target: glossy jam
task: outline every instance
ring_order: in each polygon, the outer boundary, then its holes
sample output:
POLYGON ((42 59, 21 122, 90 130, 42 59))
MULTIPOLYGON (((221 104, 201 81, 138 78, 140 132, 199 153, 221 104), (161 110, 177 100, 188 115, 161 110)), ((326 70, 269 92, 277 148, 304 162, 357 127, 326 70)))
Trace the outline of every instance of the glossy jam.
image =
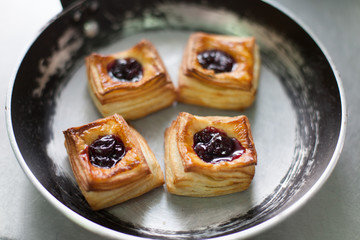
POLYGON ((143 68, 142 66, 136 59, 132 58, 125 58, 123 59, 116 59, 108 64, 107 66, 107 70, 110 77, 115 80, 127 82, 135 82, 140 81, 143 75, 143 68))
POLYGON ((92 165, 102 168, 111 168, 123 158, 126 153, 126 149, 121 139, 114 135, 107 135, 101 137, 93 142, 88 149, 89 159, 92 165))
POLYGON ((203 68, 211 70, 214 70, 215 73, 231 72, 232 71, 235 64, 235 61, 230 55, 223 51, 217 50, 209 50, 199 53, 197 56, 198 61, 203 68))
POLYGON ((193 148, 199 158, 206 162, 211 163, 216 163, 224 161, 231 161, 240 157, 245 151, 244 147, 241 144, 236 138, 232 138, 228 137, 226 133, 219 129, 210 126, 194 134, 194 143, 193 148))

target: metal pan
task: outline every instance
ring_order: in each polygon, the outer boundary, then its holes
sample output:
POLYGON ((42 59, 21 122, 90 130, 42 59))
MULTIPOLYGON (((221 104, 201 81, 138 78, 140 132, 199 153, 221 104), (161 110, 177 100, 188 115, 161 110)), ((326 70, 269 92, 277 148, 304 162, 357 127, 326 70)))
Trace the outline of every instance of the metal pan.
POLYGON ((48 24, 35 40, 24 57, 14 80, 10 85, 6 107, 8 134, 17 159, 31 181, 44 196, 58 209, 76 223, 102 236, 123 239, 153 238, 160 239, 192 239, 215 238, 237 239, 252 236, 277 224, 305 204, 324 183, 331 173, 336 163, 343 145, 346 121, 345 101, 341 81, 331 61, 324 50, 305 29, 280 7, 253 0, 240 1, 224 0, 219 1, 157 0, 150 1, 132 0, 104 0, 100 1, 78 1, 73 3, 48 24), (185 44, 189 34, 197 31, 234 35, 254 35, 261 50, 262 66, 258 92, 254 105, 242 112, 216 110, 182 104, 178 104, 131 123, 147 139, 163 169, 163 131, 181 110, 199 115, 247 115, 252 125, 253 135, 258 154, 258 164, 252 186, 244 192, 211 198, 195 198, 175 196, 167 193, 165 188, 159 188, 135 199, 102 211, 92 211, 82 196, 74 180, 63 143, 62 130, 90 122, 100 117, 88 94, 84 62, 84 57, 93 52, 108 54, 126 49, 145 37, 156 46, 176 86, 177 73, 185 44))

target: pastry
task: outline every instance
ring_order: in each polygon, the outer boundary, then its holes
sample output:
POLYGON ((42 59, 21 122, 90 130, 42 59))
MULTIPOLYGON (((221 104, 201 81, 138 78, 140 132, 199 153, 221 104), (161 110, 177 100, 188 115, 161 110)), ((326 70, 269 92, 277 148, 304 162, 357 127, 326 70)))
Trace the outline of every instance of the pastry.
POLYGON ((86 65, 90 94, 97 108, 104 117, 117 113, 123 116, 127 120, 131 120, 143 117, 149 114, 169 106, 175 101, 176 95, 173 84, 165 67, 157 51, 150 41, 146 40, 142 40, 130 49, 125 51, 106 56, 94 53, 86 58, 86 65))
POLYGON ((167 191, 173 194, 197 197, 208 197, 222 195, 246 190, 250 185, 254 175, 257 162, 257 155, 252 136, 249 122, 246 116, 227 117, 213 116, 205 117, 195 116, 188 113, 182 112, 165 132, 165 172, 167 191))
POLYGON ((80 189, 85 198, 93 210, 97 210, 112 206, 143 194, 159 186, 163 185, 164 179, 162 171, 153 153, 145 140, 136 130, 129 126, 123 118, 119 115, 115 114, 106 118, 100 119, 88 124, 78 127, 69 128, 63 132, 65 137, 65 145, 73 172, 80 189))
POLYGON ((199 32, 191 35, 185 49, 183 58, 179 72, 179 80, 178 101, 186 103, 215 108, 219 109, 236 110, 240 110, 250 106, 254 101, 258 83, 260 64, 260 57, 258 48, 253 37, 245 37, 231 36, 208 34, 199 32))

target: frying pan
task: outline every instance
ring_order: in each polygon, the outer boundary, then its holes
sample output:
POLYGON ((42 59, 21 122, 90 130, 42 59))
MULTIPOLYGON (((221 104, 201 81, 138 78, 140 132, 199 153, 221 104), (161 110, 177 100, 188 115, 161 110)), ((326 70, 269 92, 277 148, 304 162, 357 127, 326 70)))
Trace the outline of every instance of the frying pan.
POLYGON ((141 239, 145 238, 168 239, 238 239, 253 236, 279 223, 306 203, 326 181, 335 166, 344 142, 346 119, 345 100, 341 81, 329 57, 319 43, 293 16, 281 7, 260 1, 248 0, 239 1, 225 0, 218 1, 162 0, 143 1, 139 0, 103 0, 99 1, 63 1, 65 9, 46 26, 34 41, 24 57, 14 80, 10 84, 6 106, 8 134, 15 154, 26 175, 47 200, 73 221, 101 236, 119 239, 141 239), (210 198, 197 198, 174 196, 168 193, 165 188, 158 188, 144 195, 114 207, 99 211, 92 211, 81 194, 74 180, 63 143, 62 130, 96 120, 100 115, 93 105, 87 90, 84 57, 93 52, 108 54, 127 49, 141 39, 146 38, 153 42, 162 57, 175 85, 180 61, 188 36, 195 31, 244 36, 255 36, 261 51, 262 65, 258 91, 254 105, 243 111, 224 111, 176 103, 168 108, 131 123, 148 141, 163 169, 163 132, 181 110, 200 115, 221 115, 232 116, 246 114, 251 122, 258 159, 255 176, 250 188, 244 192, 210 198))

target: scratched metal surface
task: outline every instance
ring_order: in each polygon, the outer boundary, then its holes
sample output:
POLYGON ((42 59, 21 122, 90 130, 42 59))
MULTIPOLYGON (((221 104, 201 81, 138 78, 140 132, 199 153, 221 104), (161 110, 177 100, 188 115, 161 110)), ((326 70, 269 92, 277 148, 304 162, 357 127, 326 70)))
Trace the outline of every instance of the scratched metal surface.
MULTIPOLYGON (((304 207, 287 221, 257 237, 259 239, 272 239, 276 238, 285 239, 291 238, 296 239, 303 239, 305 234, 306 239, 317 239, 322 238, 337 239, 341 236, 346 239, 355 239, 360 236, 355 227, 359 222, 359 205, 349 203, 356 202, 356 191, 352 190, 345 191, 343 185, 359 182, 359 177, 349 173, 359 171, 359 165, 353 156, 358 151, 355 147, 359 140, 354 130, 348 132, 347 143, 338 166, 329 181, 308 205, 304 207), (338 200, 338 194, 342 194, 342 200, 338 200), (353 221, 344 221, 349 218, 353 221), (329 217, 329 213, 334 217, 329 217)), ((5 201, 3 202, 0 217, 2 229, 0 237, 6 239, 84 239, 96 239, 97 236, 78 227, 64 217, 50 206, 33 188, 20 171, 6 141, 3 152, 5 161, 1 162, 2 169, 8 168, 8 164, 13 164, 13 169, 17 169, 15 173, 6 171, 2 178, 1 193, 5 201), (11 191, 14 182, 17 187, 17 191, 11 191)), ((349 112, 354 116, 359 114, 358 109, 354 106, 359 103, 359 99, 355 94, 358 87, 357 82, 351 82, 352 76, 356 76, 356 67, 351 68, 351 64, 356 62, 356 45, 352 44, 351 38, 346 38, 342 35, 358 33, 353 23, 360 6, 355 5, 354 9, 346 4, 339 6, 325 5, 315 2, 313 8, 325 8, 329 14, 337 7, 352 14, 341 14, 333 20, 332 31, 318 23, 308 22, 314 32, 328 33, 327 38, 320 37, 323 34, 317 34, 324 43, 330 47, 329 51, 333 58, 344 80, 344 84, 348 91, 349 112), (348 28, 354 27, 352 31, 344 31, 341 22, 349 18, 348 28), (350 43, 339 46, 340 39, 350 43), (351 50, 347 49, 351 46, 355 46, 351 50)), ((298 14, 308 9, 308 4, 292 11, 298 14)), ((349 125, 356 129, 355 121, 356 117, 349 120, 349 125)), ((286 118, 290 126, 294 120, 290 113, 286 118)), ((323 25, 330 18, 328 14, 323 13, 323 25)), ((180 33, 179 40, 185 37, 186 33, 180 33)), ((264 76, 271 75, 265 68, 264 76)), ((313 20, 318 20, 319 16, 313 16, 313 20)), ((112 51, 111 47, 102 51, 112 51)), ((268 97, 266 93, 258 96, 268 97)), ((306 14, 317 12, 313 10, 306 14)), ((173 114, 170 108, 168 114, 173 114)), ((167 50, 162 50, 165 55, 167 50)), ((51 151, 51 143, 48 147, 51 151)), ((359 184, 353 184, 358 188, 359 184)), ((279 88, 279 93, 283 91, 279 88)), ((251 115, 255 113, 247 112, 251 115)), ((7 64, 3 59, 4 64, 7 64)))

